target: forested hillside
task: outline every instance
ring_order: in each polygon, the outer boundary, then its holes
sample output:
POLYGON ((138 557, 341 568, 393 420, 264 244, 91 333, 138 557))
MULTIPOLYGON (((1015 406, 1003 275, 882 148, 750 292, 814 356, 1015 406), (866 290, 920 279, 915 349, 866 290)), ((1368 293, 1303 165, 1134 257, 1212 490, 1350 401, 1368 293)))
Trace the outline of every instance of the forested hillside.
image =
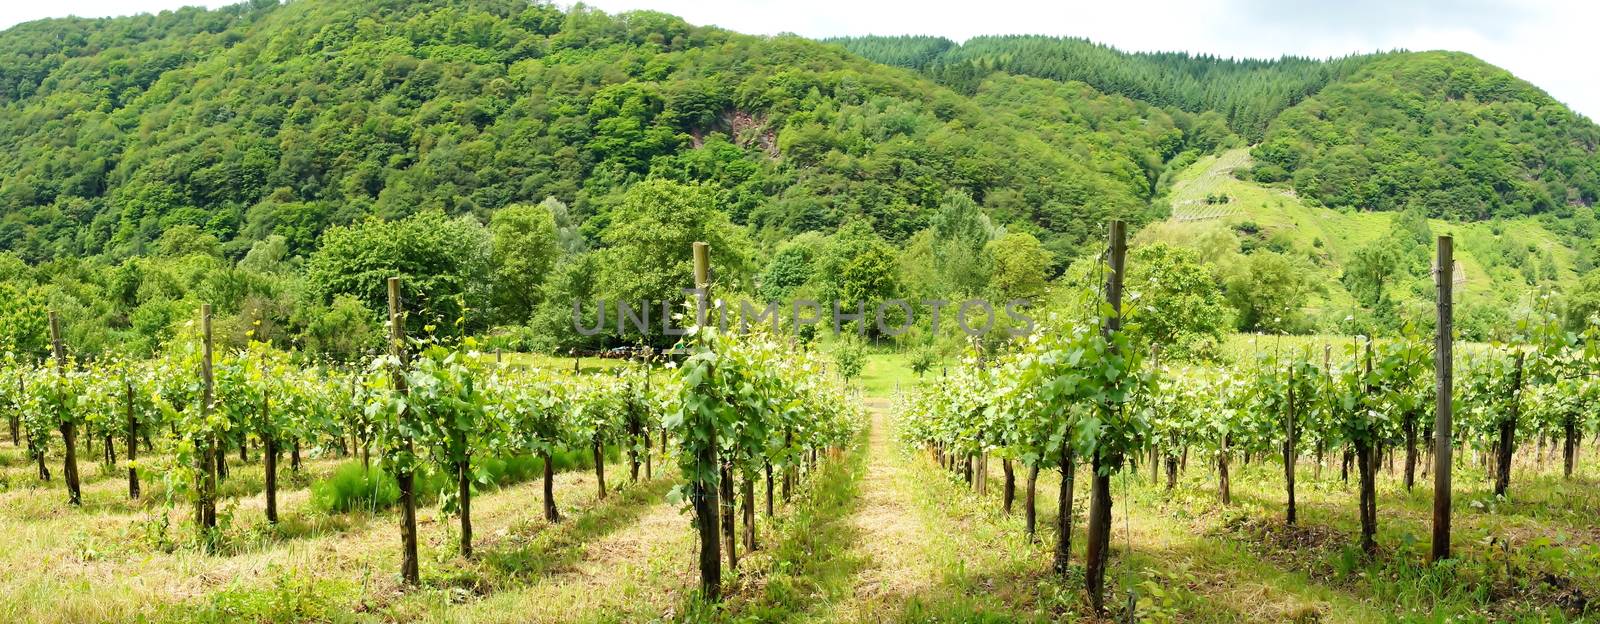
POLYGON ((1566 108, 1535 87, 1498 68, 1461 53, 1429 52, 1391 55, 1371 62, 1350 78, 1333 84, 1283 113, 1271 124, 1262 144, 1253 152, 1262 164, 1254 170, 1256 179, 1274 181, 1292 176, 1295 190, 1328 206, 1390 211, 1415 206, 1432 216, 1470 220, 1549 213, 1567 217, 1579 212, 1591 213, 1600 192, 1600 127, 1566 108))
POLYGON ((964 95, 908 70, 873 63, 833 46, 795 37, 750 37, 647 11, 617 15, 513 0, 430 2, 301 0, 282 4, 264 0, 213 11, 195 9, 126 18, 44 20, 0 32, 0 264, 6 296, 0 346, 25 353, 44 349, 28 323, 43 306, 63 311, 75 343, 85 351, 159 349, 200 301, 214 302, 224 334, 237 343, 249 332, 318 352, 347 355, 371 343, 385 275, 401 275, 420 288, 425 317, 466 333, 501 328, 542 348, 573 343, 570 301, 675 298, 677 252, 693 240, 716 240, 727 287, 769 296, 844 294, 863 299, 988 293, 998 253, 1025 259, 1018 282, 1031 294, 1076 257, 1108 216, 1144 223, 1160 216, 1150 202, 1169 159, 1185 150, 1209 150, 1216 134, 1149 103, 1043 80, 998 75, 964 95), (841 272, 867 249, 878 262, 841 272))
MULTIPOLYGON (((732 220, 777 239, 865 218, 885 238, 901 241, 928 224, 928 212, 951 190, 984 203, 996 189, 1027 205, 1035 232, 1060 251, 1069 252, 1102 213, 1140 217, 1162 162, 1182 147, 1184 136, 1162 112, 1139 106, 1149 122, 1101 130, 1088 123, 1057 127, 1045 141, 1027 123, 997 123, 982 105, 930 82, 803 39, 748 37, 649 12, 613 16, 508 0, 439 3, 305 1, 280 6, 265 1, 209 12, 192 9, 150 17, 35 22, 0 34, 0 103, 1 245, 32 261, 59 256, 140 254, 173 225, 194 225, 218 237, 233 257, 271 234, 286 236, 291 254, 309 251, 324 228, 374 215, 390 219, 433 208, 485 217, 504 205, 558 198, 597 233, 621 190, 645 177, 712 183, 732 220)), ((1078 105, 1130 109, 1123 99, 1085 91, 1078 105)))
POLYGON ((957 88, 978 83, 990 73, 1001 72, 1077 82, 1162 107, 1194 113, 1200 121, 1220 117, 1249 143, 1258 143, 1256 178, 1267 183, 1293 178, 1295 190, 1326 205, 1367 210, 1398 210, 1414 203, 1433 216, 1472 220, 1545 213, 1571 217, 1574 205, 1591 209, 1600 195, 1600 127, 1565 107, 1536 87, 1467 54, 1442 52, 1396 52, 1317 60, 1289 57, 1273 60, 1230 59, 1175 53, 1128 53, 1080 39, 1035 36, 976 37, 961 45, 931 37, 863 37, 832 40, 845 48, 881 62, 917 69, 957 88))
MULTIPOLYGON (((1115 93, 1167 111, 1185 134, 1185 151, 1170 160, 1155 189, 1156 212, 1172 214, 1170 222, 1144 236, 1196 249, 1215 274, 1213 279, 1235 302, 1236 321, 1246 330, 1301 331, 1318 328, 1360 332, 1393 332, 1408 322, 1427 322, 1427 258, 1419 251, 1434 234, 1455 233, 1468 241, 1462 257, 1475 297, 1467 309, 1471 334, 1485 339, 1534 304, 1529 292, 1546 292, 1592 271, 1597 264, 1595 200, 1600 199, 1600 127, 1510 73, 1460 52, 1393 52, 1328 59, 1237 60, 1177 53, 1130 53, 1080 39, 1033 36, 977 37, 959 45, 939 37, 846 37, 831 42, 879 62, 910 68, 984 101, 986 92, 1025 75, 1052 80, 1067 90, 1115 93), (1312 304, 1281 314, 1252 310, 1287 285, 1287 296, 1267 306, 1282 311, 1290 299, 1312 304)), ((1026 112, 1078 109, 1056 101, 1026 112)))
POLYGON ((1084 82, 1099 90, 1193 113, 1213 112, 1222 115, 1231 127, 1251 141, 1258 141, 1277 114, 1382 55, 1355 55, 1326 61, 1288 56, 1273 60, 1237 59, 1169 52, 1125 52, 1080 38, 1019 35, 974 37, 959 46, 945 38, 920 36, 839 38, 828 40, 866 57, 884 63, 921 70, 959 88, 995 71, 1066 81, 1084 82))
POLYGON ((1486 341, 1499 338, 1548 293, 1581 293, 1577 278, 1593 270, 1593 248, 1554 227, 1580 223, 1532 216, 1478 222, 1431 219, 1417 207, 1396 211, 1356 211, 1318 206, 1283 184, 1265 184, 1238 177, 1255 165, 1247 149, 1237 148, 1206 156, 1173 175, 1170 190, 1162 199, 1171 205, 1171 219, 1140 231, 1140 244, 1164 243, 1192 248, 1217 271, 1216 279, 1238 312, 1240 327, 1260 331, 1301 333, 1317 328, 1351 334, 1387 334, 1408 323, 1425 323, 1434 310, 1431 246, 1436 235, 1450 234, 1455 238, 1455 289, 1461 293, 1455 323, 1458 333, 1469 340, 1486 341))
MULTIPOLYGON (((1571 283, 1594 267, 1597 126, 1503 71, 1454 53, 1391 53, 1334 59, 1231 60, 1181 54, 1130 54, 1077 39, 985 36, 961 45, 931 37, 860 38, 824 43, 791 36, 751 37, 649 11, 618 14, 522 1, 259 0, 211 11, 196 9, 124 18, 43 20, 0 31, 0 348, 42 354, 34 322, 43 307, 60 311, 83 351, 156 350, 180 332, 199 302, 213 303, 228 340, 265 336, 309 351, 345 356, 373 345, 385 276, 400 275, 419 288, 417 324, 492 335, 515 348, 600 347, 624 341, 610 329, 590 339, 573 335, 571 301, 663 301, 677 296, 689 241, 715 241, 723 292, 752 297, 860 301, 870 307, 888 298, 1021 297, 1044 304, 1072 266, 1094 253, 1107 218, 1122 217, 1138 228, 1180 211, 1240 209, 1236 195, 1290 197, 1298 210, 1406 211, 1402 225, 1488 219, 1498 241, 1502 220, 1535 219, 1538 245, 1498 242, 1482 260, 1500 298, 1482 308, 1504 314, 1524 290, 1571 283), (1238 162, 1250 150, 1249 163, 1226 169, 1230 184, 1194 185, 1195 167, 1220 153, 1238 162)), ((1235 221, 1228 253, 1206 255, 1204 236, 1169 241, 1200 252, 1196 282, 1232 299, 1207 325, 1210 344, 1231 329, 1394 331, 1419 317, 1415 249, 1354 249, 1375 237, 1335 236, 1286 247, 1270 237, 1283 224, 1259 203, 1235 221), (1229 275, 1265 275, 1261 252, 1291 252, 1310 263, 1278 266, 1323 296, 1283 298, 1263 312, 1255 281, 1228 282, 1229 275), (1401 257, 1412 278, 1384 293, 1347 273, 1355 265, 1381 269, 1401 257)), ((901 347, 952 346, 922 320, 901 347)))

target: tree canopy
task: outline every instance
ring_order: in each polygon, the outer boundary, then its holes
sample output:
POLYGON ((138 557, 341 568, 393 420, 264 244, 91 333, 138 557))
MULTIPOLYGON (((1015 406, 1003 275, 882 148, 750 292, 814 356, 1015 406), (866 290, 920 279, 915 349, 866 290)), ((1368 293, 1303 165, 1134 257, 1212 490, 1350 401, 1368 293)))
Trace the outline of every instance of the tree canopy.
MULTIPOLYGON (((1166 194, 1193 164, 1232 154, 1254 162, 1226 175, 1312 207, 1396 213, 1386 236, 1295 244, 1242 219, 1169 249, 1135 250, 1176 306, 1148 327, 1160 342, 1206 342, 1231 315, 1240 330, 1319 331, 1349 308, 1362 328, 1394 329, 1426 295, 1431 227, 1484 218, 1494 235, 1462 238, 1482 273, 1541 289, 1595 270, 1600 128, 1510 74, 1463 54, 1395 52, 1333 59, 1225 59, 1191 54, 1127 53, 1078 39, 982 36, 960 45, 937 37, 857 38, 825 43, 792 36, 752 37, 646 10, 618 14, 518 0, 254 2, 120 18, 39 20, 0 33, 0 343, 19 357, 43 355, 35 317, 46 308, 61 313, 75 351, 152 352, 183 331, 201 303, 213 303, 224 344, 268 339, 324 355, 349 357, 378 341, 385 278, 401 276, 415 330, 484 334, 511 348, 607 347, 617 336, 574 333, 573 301, 587 302, 590 324, 598 301, 676 301, 689 282, 689 243, 710 241, 718 292, 734 298, 813 299, 871 308, 888 298, 957 300, 983 296, 1050 301, 1064 273, 1100 252, 1107 219, 1151 232, 1181 220, 1180 210, 1229 210, 1234 198, 1208 190, 1204 205, 1178 206, 1166 194), (1352 296, 1307 315, 1305 297, 1338 280, 1352 296), (1552 236, 1531 242, 1501 225, 1530 215, 1552 236)), ((1462 305, 1462 331, 1487 337, 1509 317, 1504 305, 1462 305)), ((939 350, 928 313, 915 314, 908 347, 939 350)), ((1565 302, 1575 325, 1592 308, 1587 288, 1565 302)))

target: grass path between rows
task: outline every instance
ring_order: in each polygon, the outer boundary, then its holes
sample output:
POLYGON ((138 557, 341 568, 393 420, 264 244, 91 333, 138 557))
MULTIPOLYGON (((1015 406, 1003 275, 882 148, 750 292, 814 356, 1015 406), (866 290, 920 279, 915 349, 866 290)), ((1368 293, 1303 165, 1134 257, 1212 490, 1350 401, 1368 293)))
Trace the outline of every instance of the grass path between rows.
POLYGON ((859 491, 859 505, 846 521, 856 536, 849 556, 864 563, 852 580, 848 595, 833 613, 835 619, 842 622, 875 621, 885 608, 902 602, 906 597, 924 592, 937 581, 937 575, 922 558, 926 526, 919 518, 913 500, 898 486, 906 477, 906 466, 890 459, 894 451, 884 406, 869 401, 872 419, 868 442, 868 461, 859 491))
MULTIPOLYGON (((630 533, 632 525, 653 526, 664 536, 686 533, 676 509, 663 502, 673 479, 661 478, 618 488, 604 501, 597 501, 594 473, 585 469, 557 474, 554 493, 567 521, 552 526, 541 519, 539 480, 485 490, 472 501, 478 558, 468 562, 455 553, 455 518, 441 515, 434 505, 419 510, 423 589, 402 593, 397 582, 399 543, 394 511, 326 514, 310 509, 307 481, 327 475, 340 460, 307 461, 307 477, 286 479, 279 500, 283 522, 268 529, 260 518, 264 497, 251 484, 261 481, 260 462, 237 466, 227 485, 247 493, 219 505, 232 515, 242 542, 221 555, 206 555, 191 547, 161 548, 150 539, 164 517, 173 533, 187 531, 187 506, 164 507, 155 496, 127 502, 120 478, 105 478, 86 482, 84 509, 71 509, 59 501, 60 479, 43 485, 26 481, 0 496, 0 539, 9 546, 0 557, 0 621, 63 622, 182 621, 460 621, 464 615, 492 610, 478 605, 498 601, 509 618, 473 616, 486 621, 530 621, 540 604, 585 606, 575 598, 625 600, 610 588, 625 566, 615 565, 641 536, 630 533), (514 603, 532 587, 537 600, 514 603)), ((615 463, 611 478, 626 481, 626 463, 615 463)), ((571 621, 565 610, 541 621, 571 621)), ((638 577, 667 578, 652 571, 638 577)))
MULTIPOLYGON (((868 401, 874 417, 860 504, 851 518, 859 536, 852 555, 867 562, 854 581, 849 599, 840 603, 827 622, 1027 622, 1088 621, 1081 589, 1087 479, 1080 479, 1074 495, 1075 534, 1072 572, 1063 578, 1048 571, 1054 544, 1059 473, 1044 471, 1037 484, 1038 540, 1026 540, 1022 516, 1024 471, 1017 467, 1018 497, 1012 515, 1002 513, 1000 502, 1003 477, 998 460, 990 462, 989 493, 981 497, 922 454, 907 450, 896 437, 886 404, 868 401)), ((1208 534, 1207 526, 1219 519, 1211 513, 1188 519, 1184 502, 1167 501, 1133 478, 1116 480, 1109 604, 1121 611, 1130 585, 1138 597, 1138 621, 1227 622, 1367 622, 1384 617, 1365 597, 1318 585, 1301 572, 1286 570, 1236 544, 1208 534)))
POLYGON ((977 499, 958 496, 949 481, 900 446, 885 402, 868 401, 872 419, 867 465, 860 489, 860 502, 848 520, 857 534, 850 557, 865 562, 851 582, 850 590, 828 619, 837 622, 936 621, 1032 621, 1040 616, 1031 588, 1038 579, 1038 545, 1030 544, 1008 525, 994 522, 967 507, 977 499))
POLYGON ((524 536, 500 534, 498 547, 482 559, 482 563, 518 581, 475 600, 457 601, 448 595, 422 594, 389 614, 400 620, 489 623, 552 622, 637 622, 672 616, 693 586, 691 556, 694 536, 678 506, 664 501, 668 480, 659 480, 634 487, 561 523, 524 536))

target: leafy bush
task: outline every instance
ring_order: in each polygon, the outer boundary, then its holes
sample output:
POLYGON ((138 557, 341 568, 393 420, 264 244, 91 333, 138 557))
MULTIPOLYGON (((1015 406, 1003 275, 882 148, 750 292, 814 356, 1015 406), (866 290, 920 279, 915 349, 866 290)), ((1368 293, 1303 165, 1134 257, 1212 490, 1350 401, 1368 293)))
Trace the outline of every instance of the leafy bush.
MULTIPOLYGON (((399 501, 399 486, 394 477, 376 465, 368 469, 357 460, 340 465, 328 478, 311 484, 311 498, 313 508, 326 513, 345 513, 357 510, 376 512, 393 506, 399 501)), ((542 458, 530 455, 474 458, 474 471, 484 475, 492 487, 503 487, 536 479, 542 477, 544 466, 542 458)), ((419 504, 428 504, 437 500, 442 492, 455 486, 454 476, 429 467, 416 475, 415 490, 419 504)), ((586 448, 559 450, 551 457, 557 472, 594 469, 592 453, 586 448)), ((611 446, 606 451, 608 465, 619 463, 622 454, 621 447, 611 446)))
POLYGON ((358 462, 349 462, 338 467, 328 479, 314 483, 311 487, 311 497, 313 508, 328 512, 347 512, 359 509, 374 511, 392 506, 399 498, 399 490, 395 479, 376 466, 369 469, 358 462))
POLYGON ((507 352, 531 352, 539 350, 545 345, 539 340, 539 332, 534 328, 524 325, 512 325, 494 328, 485 338, 485 349, 491 351, 498 349, 507 352))
POLYGON ((839 373, 845 380, 851 380, 860 375, 865 365, 865 353, 862 345, 853 341, 845 341, 835 349, 834 356, 839 373))
POLYGON ((1268 184, 1272 183, 1281 182, 1289 179, 1289 174, 1284 168, 1276 164, 1268 163, 1263 163, 1254 167, 1250 177, 1253 177, 1255 181, 1268 184))
POLYGON ((314 579, 300 572, 268 569, 275 574, 272 585, 266 588, 251 587, 240 583, 231 584, 198 603, 175 607, 174 612, 165 617, 164 621, 201 623, 224 622, 337 621, 339 613, 347 608, 340 606, 341 598, 353 590, 344 580, 314 579))
POLYGON ((925 374, 932 369, 939 359, 939 356, 936 350, 930 346, 926 346, 917 349, 910 354, 909 365, 912 371, 919 377, 925 374))

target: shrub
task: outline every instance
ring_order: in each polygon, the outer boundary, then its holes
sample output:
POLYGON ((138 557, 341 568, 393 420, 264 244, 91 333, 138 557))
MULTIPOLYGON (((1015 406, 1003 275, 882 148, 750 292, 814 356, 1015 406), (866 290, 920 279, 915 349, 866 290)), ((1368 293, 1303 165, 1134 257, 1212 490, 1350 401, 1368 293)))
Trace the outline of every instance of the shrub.
MULTIPOLYGON (((376 512, 393 506, 399 501, 399 488, 395 478, 376 465, 369 469, 356 460, 340 465, 328 478, 311 484, 311 499, 313 508, 326 513, 345 513, 357 510, 376 512)), ((491 487, 502 487, 542 478, 544 466, 542 458, 533 455, 520 454, 507 456, 474 458, 474 468, 486 474, 491 487)), ((429 467, 416 475, 415 488, 418 504, 428 504, 437 500, 444 491, 455 487, 454 476, 429 467)), ((556 472, 594 469, 592 453, 587 447, 557 450, 551 457, 556 472)), ((608 466, 619 463, 623 454, 621 446, 607 446, 606 453, 608 466)))
POLYGON ((939 358, 937 351, 930 346, 925 346, 913 351, 909 360, 909 365, 912 370, 919 378, 932 369, 937 362, 939 358))
POLYGON ((1255 167, 1251 175, 1255 181, 1267 184, 1285 181, 1289 178, 1288 172, 1278 165, 1272 164, 1262 164, 1255 167))
POLYGON ((369 469, 358 462, 349 462, 338 467, 328 479, 314 483, 311 487, 311 497, 314 508, 328 512, 347 512, 358 509, 373 511, 389 507, 399 500, 399 488, 393 477, 376 467, 369 469))
POLYGON ((853 341, 845 341, 837 346, 834 352, 834 356, 839 374, 846 380, 852 380, 860 375, 865 365, 865 354, 863 346, 853 341))

